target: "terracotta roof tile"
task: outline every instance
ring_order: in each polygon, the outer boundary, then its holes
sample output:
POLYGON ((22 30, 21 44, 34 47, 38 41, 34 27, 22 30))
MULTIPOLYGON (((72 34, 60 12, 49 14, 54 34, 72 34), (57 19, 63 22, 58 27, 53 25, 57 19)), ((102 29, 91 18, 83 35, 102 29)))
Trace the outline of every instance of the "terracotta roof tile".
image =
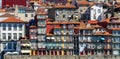
POLYGON ((102 5, 101 1, 100 3, 90 2, 89 1, 90 6, 97 5, 97 4, 102 5))
POLYGON ((64 5, 60 4, 54 5, 54 8, 76 8, 76 6, 68 3, 64 5))
POLYGON ((93 24, 97 24, 99 22, 96 20, 89 20, 88 23, 93 24))
POLYGON ((4 9, 0 9, 0 12, 6 12, 6 10, 4 9))
POLYGON ((78 1, 76 2, 80 5, 88 5, 90 3, 88 1, 84 0, 80 1, 78 1))
POLYGON ((102 32, 95 32, 95 35, 104 35, 104 33, 102 32))
POLYGON ((25 22, 21 20, 14 17, 10 17, 0 22, 11 23, 18 23, 25 22))
POLYGON ((0 15, 0 17, 13 17, 15 16, 7 13, 6 14, 0 15))
POLYGON ((46 12, 44 8, 39 8, 36 12, 36 14, 47 15, 48 14, 47 11, 46 12))
POLYGON ((42 2, 42 0, 30 0, 30 2, 42 2))
POLYGON ((95 35, 112 35, 108 32, 96 32, 95 35))
POLYGON ((47 33, 46 35, 49 36, 54 36, 54 34, 47 33))
POLYGON ((47 22, 47 24, 80 24, 80 22, 47 22))
POLYGON ((80 27, 81 29, 86 28, 86 24, 84 22, 80 22, 80 27))
POLYGON ((110 22, 110 18, 108 18, 103 20, 102 21, 102 22, 106 22, 109 23, 110 22))
POLYGON ((112 4, 108 3, 104 3, 108 6, 112 6, 112 4))
POLYGON ((97 25, 95 25, 95 28, 101 28, 103 26, 97 25))
POLYGON ((112 28, 112 30, 120 30, 120 28, 112 28))
POLYGON ((92 2, 89 2, 90 6, 94 5, 96 3, 92 2))
POLYGON ((30 28, 38 28, 35 26, 30 26, 30 28))
POLYGON ((120 4, 115 4, 115 8, 120 8, 120 4))

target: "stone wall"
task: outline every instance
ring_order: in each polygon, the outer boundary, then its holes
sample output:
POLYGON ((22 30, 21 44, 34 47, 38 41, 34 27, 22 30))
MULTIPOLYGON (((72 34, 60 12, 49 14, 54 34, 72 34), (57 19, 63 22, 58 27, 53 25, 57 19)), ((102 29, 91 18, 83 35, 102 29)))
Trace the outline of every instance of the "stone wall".
POLYGON ((6 55, 5 54, 4 59, 120 59, 120 56, 69 56, 71 55, 67 56, 47 56, 49 55, 45 56, 40 56, 42 55, 38 56, 34 56, 22 55, 6 55))

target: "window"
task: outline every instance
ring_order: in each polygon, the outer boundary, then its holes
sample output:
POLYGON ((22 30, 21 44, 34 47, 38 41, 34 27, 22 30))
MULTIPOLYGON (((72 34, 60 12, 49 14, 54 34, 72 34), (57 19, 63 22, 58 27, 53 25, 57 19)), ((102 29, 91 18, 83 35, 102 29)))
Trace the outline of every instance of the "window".
POLYGON ((3 44, 2 42, 4 50, 8 50, 6 51, 11 50, 13 51, 13 49, 16 49, 16 42, 4 42, 3 44))
POLYGON ((31 47, 32 49, 36 49, 37 48, 37 44, 35 42, 31 42, 31 47))
POLYGON ((22 33, 19 33, 19 38, 22 37, 22 33))
POLYGON ((54 34, 56 35, 60 35, 61 33, 60 34, 60 29, 54 29, 54 34))
POLYGON ((25 13, 25 17, 28 17, 27 13, 26 15, 25 13))
POLYGON ((31 13, 31 17, 34 17, 33 13, 32 15, 31 13))
POLYGON ((6 33, 1 34, 3 35, 3 39, 6 39, 6 33))
POLYGON ((7 43, 8 49, 12 49, 12 43, 8 43, 8 45, 7 43))
POLYGON ((69 29, 69 33, 67 34, 73 35, 74 33, 73 34, 74 30, 73 29, 69 29))
POLYGON ((63 15, 63 18, 65 18, 65 15, 63 15))
POLYGON ((96 14, 94 14, 94 19, 96 19, 96 14))
POLYGON ((10 32, 12 25, 11 24, 8 24, 8 29, 10 32))
POLYGON ((44 28, 39 28, 38 31, 39 34, 45 34, 46 33, 46 29, 44 28))
POLYGON ((13 27, 14 27, 14 31, 18 30, 17 29, 17 24, 14 24, 13 27))
POLYGON ((59 16, 59 12, 57 10, 56 15, 57 18, 59 16))
POLYGON ((37 19, 43 19, 47 17, 43 15, 44 16, 40 15, 37 15, 37 19))
POLYGON ((17 49, 16 48, 17 43, 15 41, 13 44, 13 49, 17 49))
POLYGON ((22 31, 22 24, 19 24, 19 30, 22 31))
POLYGON ((6 24, 2 24, 3 30, 6 30, 6 24))
POLYGON ((17 39, 17 33, 13 33, 13 38, 16 39, 17 39))
POLYGON ((8 45, 6 43, 2 43, 4 50, 8 49, 7 48, 6 46, 8 45))
POLYGON ((43 20, 39 20, 38 22, 38 26, 45 26, 46 22, 43 20))
POLYGON ((41 41, 45 41, 45 36, 38 36, 38 40, 41 41))
POLYGON ((27 12, 23 9, 20 9, 19 8, 18 13, 24 13, 27 12))
POLYGON ((81 7, 80 10, 81 13, 83 11, 81 7))
POLYGON ((11 33, 8 33, 8 40, 12 39, 11 38, 11 33))
POLYGON ((98 9, 98 13, 101 13, 101 9, 98 9))
POLYGON ((30 32, 30 35, 36 35, 36 32, 30 32))

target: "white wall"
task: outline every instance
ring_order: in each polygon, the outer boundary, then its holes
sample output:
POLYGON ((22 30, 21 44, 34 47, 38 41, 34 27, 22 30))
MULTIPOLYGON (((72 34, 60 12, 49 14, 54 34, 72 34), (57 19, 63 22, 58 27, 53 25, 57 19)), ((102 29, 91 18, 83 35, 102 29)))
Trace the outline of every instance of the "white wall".
POLYGON ((103 6, 101 4, 97 4, 92 6, 91 5, 90 14, 90 19, 93 20, 102 20, 103 18, 103 6), (99 16, 101 16, 101 19, 99 19, 99 16), (102 10, 99 12, 97 11, 102 10), (95 14, 95 19, 94 17, 95 14))
POLYGON ((5 24, 11 24, 13 26, 11 28, 13 29, 10 31, 9 32, 8 27, 7 25, 5 32, 3 29, 2 24, 3 24, 2 22, 0 25, 0 32, 1 30, 0 34, 0 38, 3 42, 2 36, 3 37, 2 33, 6 33, 6 37, 7 39, 3 41, 7 41, 8 39, 8 33, 11 33, 12 36, 11 36, 13 40, 18 40, 19 39, 18 35, 19 37, 19 33, 22 33, 23 38, 25 35, 25 25, 23 23, 22 29, 24 30, 20 31, 19 32, 19 27, 17 25, 17 31, 14 31, 14 29, 13 24, 19 25, 21 23, 4 23, 5 24), (13 39, 13 33, 17 33, 17 39, 13 39))

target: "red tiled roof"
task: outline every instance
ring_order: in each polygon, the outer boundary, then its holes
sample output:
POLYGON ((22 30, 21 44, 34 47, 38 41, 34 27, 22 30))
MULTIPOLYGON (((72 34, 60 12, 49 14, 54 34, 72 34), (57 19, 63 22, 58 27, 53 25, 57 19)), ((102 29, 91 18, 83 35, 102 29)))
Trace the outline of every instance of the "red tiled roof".
POLYGON ((112 35, 108 32, 96 32, 95 35, 112 35))
POLYGON ((30 28, 38 28, 35 26, 30 26, 30 28))
POLYGON ((88 1, 84 0, 76 2, 80 5, 88 5, 90 3, 88 1))
POLYGON ((47 13, 44 8, 41 8, 37 9, 37 10, 36 14, 47 15, 47 13))
POLYGON ((110 18, 108 18, 103 20, 102 21, 102 22, 106 22, 109 23, 110 22, 110 18))
POLYGON ((14 15, 6 13, 7 14, 0 15, 0 17, 14 17, 14 15))
POLYGON ((120 28, 112 28, 112 30, 120 30, 120 28))
POLYGON ((6 10, 4 9, 0 9, 0 12, 6 12, 6 10))
POLYGON ((120 8, 120 4, 115 4, 115 8, 120 8))
POLYGON ((76 6, 71 4, 61 5, 63 4, 61 4, 54 5, 54 8, 76 8, 76 6))
POLYGON ((104 3, 108 6, 112 6, 112 4, 108 3, 104 3))
POLYGON ((21 20, 14 17, 9 17, 9 18, 2 21, 0 22, 11 23, 18 23, 21 22, 19 23, 23 22, 25 22, 21 20))
POLYGON ((89 20, 88 23, 93 24, 97 24, 99 22, 96 20, 89 20))
POLYGON ((97 25, 95 25, 95 28, 101 28, 103 26, 97 25))
POLYGON ((51 34, 47 33, 47 36, 54 36, 54 34, 51 34))

